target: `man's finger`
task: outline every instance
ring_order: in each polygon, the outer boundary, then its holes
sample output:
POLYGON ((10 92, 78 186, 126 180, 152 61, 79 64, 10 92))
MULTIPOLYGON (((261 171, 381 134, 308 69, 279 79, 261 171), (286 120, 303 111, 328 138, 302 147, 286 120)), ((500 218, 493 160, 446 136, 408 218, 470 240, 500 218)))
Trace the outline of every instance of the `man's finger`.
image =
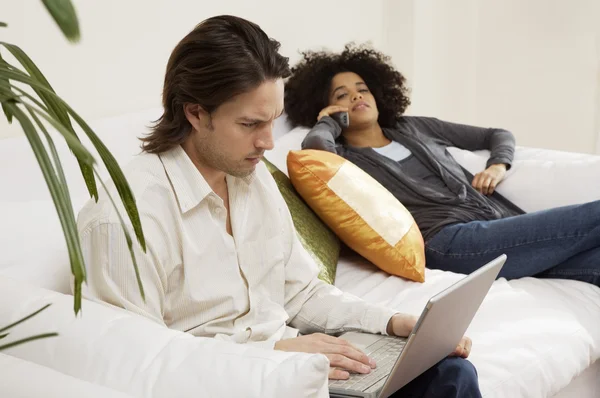
POLYGON ((364 355, 363 351, 358 348, 348 341, 344 339, 336 337, 325 335, 329 337, 329 339, 325 340, 324 341, 331 344, 335 344, 341 346, 350 347, 354 349, 356 351, 364 355))
POLYGON ((323 333, 312 334, 316 337, 321 341, 328 344, 343 345, 351 345, 349 342, 343 339, 333 336, 328 335, 323 333))
POLYGON ((343 369, 352 372, 364 374, 370 373, 371 369, 370 367, 360 362, 351 359, 343 355, 339 354, 326 354, 330 362, 330 366, 343 369))
POLYGON ((467 358, 469 355, 471 347, 471 340, 468 338, 464 337, 461 341, 457 347, 456 352, 456 356, 462 357, 463 358, 467 358))
POLYGON ((330 368, 329 375, 329 379, 340 380, 345 380, 349 378, 349 372, 340 369, 334 368, 330 368))
POLYGON ((465 340, 465 358, 469 356, 471 352, 472 344, 472 343, 471 339, 467 338, 465 340))
POLYGON ((460 354, 461 346, 459 345, 458 344, 454 351, 450 354, 449 353, 449 357, 453 357, 460 356, 460 354))
POLYGON ((374 367, 375 363, 363 352, 357 348, 351 345, 335 345, 326 351, 333 353, 341 355, 351 359, 362 363, 370 367, 374 367))
POLYGON ((320 351, 324 353, 331 353, 340 354, 361 362, 373 368, 376 366, 376 363, 370 359, 364 352, 346 340, 336 337, 323 334, 317 334, 322 343, 327 344, 320 351))

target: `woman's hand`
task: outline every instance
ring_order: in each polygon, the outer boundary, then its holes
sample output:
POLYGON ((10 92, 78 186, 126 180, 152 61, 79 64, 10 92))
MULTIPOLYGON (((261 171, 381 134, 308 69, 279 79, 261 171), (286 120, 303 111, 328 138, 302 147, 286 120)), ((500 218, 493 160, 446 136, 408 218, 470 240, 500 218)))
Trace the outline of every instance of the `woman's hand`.
POLYGON ((323 109, 322 109, 317 118, 318 122, 322 117, 329 116, 334 113, 341 112, 348 112, 348 108, 343 106, 334 105, 330 105, 323 109))
POLYGON ((485 195, 492 195, 496 187, 503 179, 506 173, 506 164, 495 164, 490 166, 485 170, 475 175, 471 186, 481 193, 485 195))

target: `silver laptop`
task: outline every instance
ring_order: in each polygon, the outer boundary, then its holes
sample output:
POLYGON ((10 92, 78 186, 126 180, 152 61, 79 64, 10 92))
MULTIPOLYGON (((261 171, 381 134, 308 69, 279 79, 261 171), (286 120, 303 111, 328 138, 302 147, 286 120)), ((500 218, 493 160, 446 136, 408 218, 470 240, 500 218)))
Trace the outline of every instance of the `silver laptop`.
POLYGON ((377 362, 377 367, 368 374, 351 373, 349 380, 329 380, 330 397, 361 397, 386 398, 407 384, 454 351, 467 329, 506 260, 506 255, 502 255, 431 298, 425 307, 417 323, 408 338, 403 338, 356 332, 343 333, 340 337, 350 342, 377 362))

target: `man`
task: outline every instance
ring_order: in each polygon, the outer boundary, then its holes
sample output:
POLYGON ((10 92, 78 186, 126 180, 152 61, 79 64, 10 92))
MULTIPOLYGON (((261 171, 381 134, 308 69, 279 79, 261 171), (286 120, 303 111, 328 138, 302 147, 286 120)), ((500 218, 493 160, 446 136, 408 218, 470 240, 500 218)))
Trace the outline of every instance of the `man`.
MULTIPOLYGON (((279 43, 269 38, 257 25, 237 17, 219 16, 204 21, 182 40, 173 51, 167 67, 163 96, 164 113, 150 134, 143 138, 143 153, 125 169, 136 198, 148 248, 146 254, 135 248, 146 300, 141 299, 119 218, 107 199, 88 203, 78 216, 79 231, 88 269, 89 288, 85 294, 145 316, 169 327, 199 336, 211 337, 278 350, 325 354, 331 362, 330 378, 347 379, 350 372, 368 373, 376 365, 364 354, 343 340, 329 335, 350 329, 407 336, 417 321, 414 317, 367 303, 319 280, 317 267, 298 241, 289 212, 272 178, 260 160, 265 151, 273 148, 272 123, 283 111, 283 81, 290 73, 287 59, 278 54, 279 43)), ((415 391, 422 396, 431 388, 454 390, 450 396, 480 396, 475 371, 471 364, 459 357, 443 361, 401 391, 415 391)), ((470 352, 470 340, 464 338, 454 353, 465 358, 470 352)))

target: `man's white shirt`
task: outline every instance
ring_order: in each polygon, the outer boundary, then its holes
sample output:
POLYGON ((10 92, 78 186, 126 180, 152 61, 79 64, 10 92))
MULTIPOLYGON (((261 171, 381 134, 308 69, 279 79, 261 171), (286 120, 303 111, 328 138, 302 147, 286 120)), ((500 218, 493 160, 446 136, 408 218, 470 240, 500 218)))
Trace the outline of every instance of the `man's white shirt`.
MULTIPOLYGON (((89 281, 84 287, 84 297, 107 302, 145 316, 169 327, 198 336, 212 337, 271 348, 277 340, 315 332, 338 333, 348 330, 358 330, 384 334, 389 320, 396 311, 368 303, 319 280, 317 266, 298 240, 289 211, 272 177, 261 161, 255 173, 245 179, 227 175, 232 236, 226 232, 226 210, 222 199, 216 195, 181 147, 177 147, 160 155, 140 154, 123 170, 135 196, 148 249, 144 254, 133 235, 135 253, 146 297, 145 302, 141 297, 126 240, 118 217, 105 193, 101 192, 99 202, 89 201, 79 214, 78 226, 89 281)), ((111 184, 108 188, 114 198, 119 196, 111 184)))

